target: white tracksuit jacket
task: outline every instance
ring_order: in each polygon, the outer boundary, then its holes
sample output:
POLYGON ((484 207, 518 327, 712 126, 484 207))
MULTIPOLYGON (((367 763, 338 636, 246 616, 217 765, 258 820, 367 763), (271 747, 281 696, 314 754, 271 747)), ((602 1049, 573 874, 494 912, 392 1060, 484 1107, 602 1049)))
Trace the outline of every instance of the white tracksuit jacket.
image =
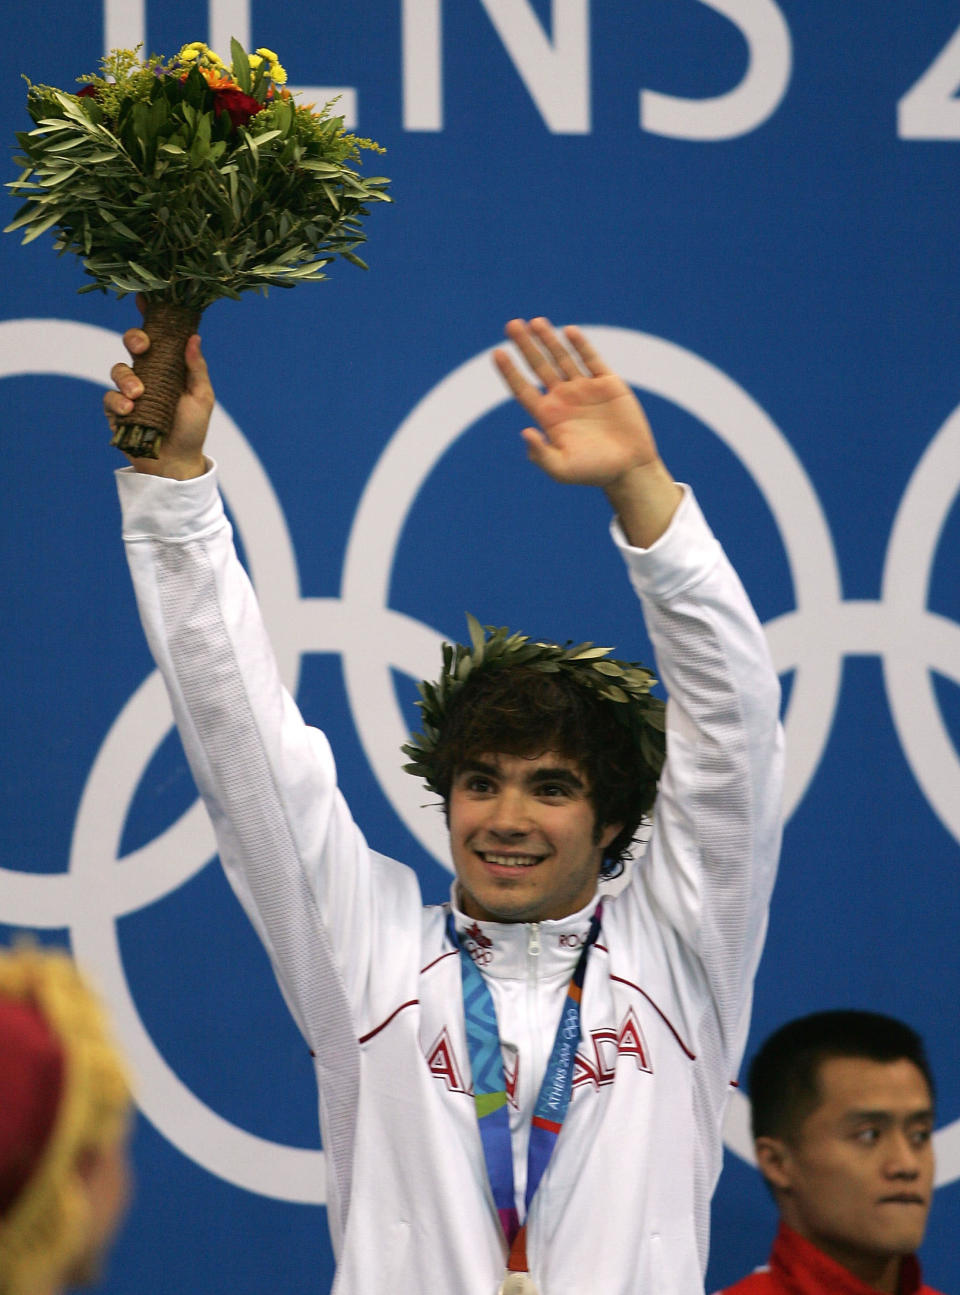
MULTIPOLYGON (((458 959, 444 935, 445 907, 423 907, 414 872, 370 850, 339 792, 328 741, 305 722, 283 689, 249 581, 235 556, 213 471, 185 484, 123 470, 118 475, 129 561, 148 641, 167 682, 184 745, 213 822, 227 876, 269 952, 282 992, 315 1058, 338 1295, 494 1295, 504 1272, 505 1245, 490 1194, 470 1086, 458 959)), ((777 682, 760 627, 737 579, 688 491, 667 533, 648 550, 632 550, 612 528, 643 606, 661 677, 668 690, 668 754, 647 853, 621 895, 605 903, 602 933, 588 963, 572 1105, 530 1212, 527 1257, 542 1295, 701 1295, 712 1192, 722 1163, 722 1114, 742 1053, 778 850, 782 767, 777 682)), ((591 907, 562 920, 531 924, 475 923, 456 915, 494 994, 511 1097, 518 1199, 525 1188, 527 1127, 591 907)))

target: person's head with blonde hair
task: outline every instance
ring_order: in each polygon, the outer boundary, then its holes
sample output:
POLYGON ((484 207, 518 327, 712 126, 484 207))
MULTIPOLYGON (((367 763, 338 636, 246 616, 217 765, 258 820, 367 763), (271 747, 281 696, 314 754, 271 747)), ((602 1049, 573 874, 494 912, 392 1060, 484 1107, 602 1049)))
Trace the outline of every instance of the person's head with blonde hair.
POLYGON ((125 1209, 129 1191, 128 1140, 132 1098, 126 1068, 110 1036, 102 1008, 66 953, 28 945, 0 952, 0 1295, 50 1295, 94 1280, 125 1209))

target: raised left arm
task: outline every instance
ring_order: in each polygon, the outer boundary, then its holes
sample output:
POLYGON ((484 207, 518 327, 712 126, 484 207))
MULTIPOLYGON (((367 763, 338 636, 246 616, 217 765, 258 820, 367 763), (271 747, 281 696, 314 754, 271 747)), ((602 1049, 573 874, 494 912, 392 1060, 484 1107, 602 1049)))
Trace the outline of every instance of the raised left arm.
POLYGON ((650 547, 666 530, 683 494, 660 457, 646 414, 630 387, 605 364, 582 331, 575 327, 565 328, 563 341, 545 318, 511 320, 506 327, 507 336, 514 342, 538 382, 531 382, 504 349, 494 352, 495 363, 519 403, 538 424, 522 430, 530 459, 557 482, 597 486, 604 490, 632 546, 650 547))

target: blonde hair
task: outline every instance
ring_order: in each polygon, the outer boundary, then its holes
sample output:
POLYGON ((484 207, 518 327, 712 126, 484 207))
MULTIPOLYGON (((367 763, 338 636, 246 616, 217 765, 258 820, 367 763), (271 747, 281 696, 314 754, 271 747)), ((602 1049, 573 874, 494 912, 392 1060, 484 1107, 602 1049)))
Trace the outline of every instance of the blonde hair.
POLYGON ((90 1229, 89 1206, 77 1163, 84 1152, 110 1151, 119 1144, 128 1127, 131 1108, 131 1090, 125 1065, 111 1039, 104 1011, 67 954, 26 944, 11 951, 0 951, 0 998, 34 1007, 44 1019, 63 1052, 63 1083, 52 1129, 36 1165, 0 1224, 0 1295, 23 1295, 59 1277, 84 1254, 90 1229))

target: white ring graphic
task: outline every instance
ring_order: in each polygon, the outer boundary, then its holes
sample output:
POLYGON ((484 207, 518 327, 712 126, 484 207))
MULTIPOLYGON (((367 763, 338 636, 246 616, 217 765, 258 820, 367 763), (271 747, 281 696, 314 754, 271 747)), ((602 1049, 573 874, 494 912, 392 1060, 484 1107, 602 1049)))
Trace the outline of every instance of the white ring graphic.
MULTIPOLYGON (((936 706, 929 670, 960 682, 960 627, 924 609, 937 538, 956 492, 950 473, 960 459, 960 409, 946 422, 914 473, 891 533, 881 602, 843 602, 830 532, 815 493, 792 448, 761 408, 724 373, 674 343, 630 330, 594 326, 590 336, 614 369, 636 386, 666 399, 693 415, 730 448, 750 472, 773 513, 785 545, 797 608, 766 627, 778 669, 797 671, 786 722, 790 754, 786 798, 788 815, 801 802, 832 728, 844 653, 871 652, 882 655, 891 710, 911 768, 943 823, 960 840, 960 805, 955 793, 957 756, 936 706)), ((399 817, 434 857, 450 866, 441 816, 421 813, 422 790, 400 770, 397 749, 408 733, 392 682, 391 666, 417 678, 433 673, 442 635, 385 605, 403 526, 423 484, 444 452, 481 417, 508 400, 485 350, 459 367, 421 400, 387 444, 358 505, 347 548, 340 599, 301 598, 295 558, 280 505, 255 455, 230 417, 218 405, 213 422, 225 491, 237 520, 286 685, 295 693, 301 657, 306 652, 341 652, 351 708, 367 758, 399 817)), ((5 921, 26 926, 70 928, 77 955, 97 972, 139 1076, 141 1107, 158 1129, 185 1154, 222 1178, 254 1192, 292 1201, 322 1203, 325 1198, 323 1154, 258 1139, 211 1112, 171 1071, 152 1043, 128 991, 113 919, 163 897, 199 870, 215 852, 211 830, 198 802, 154 841, 120 859, 119 850, 125 816, 148 763, 170 726, 169 706, 156 671, 123 707, 93 764, 78 812, 68 874, 39 876, 0 869, 0 910, 5 921)), ((68 321, 23 320, 0 324, 0 375, 51 373, 102 383, 119 350, 114 332, 68 321), (38 357, 57 354, 57 364, 39 362, 38 357)), ((728 1146, 752 1163, 748 1102, 735 1093, 726 1128, 728 1146)), ((937 1133, 940 1184, 960 1176, 959 1121, 937 1133)))
MULTIPOLYGON (((771 644, 780 669, 798 666, 788 724, 790 761, 785 806, 790 814, 804 795, 829 734, 839 688, 842 659, 829 642, 822 651, 815 637, 801 632, 801 614, 840 603, 839 578, 827 523, 808 479, 787 441, 761 408, 742 389, 712 365, 667 341, 630 330, 593 326, 590 337, 612 367, 635 386, 661 396, 695 416, 738 455, 758 483, 784 537, 799 612, 771 626, 771 644)), ((374 657, 373 618, 381 616, 386 605, 394 557, 405 521, 422 485, 444 452, 477 421, 510 399, 484 350, 446 377, 411 412, 384 450, 358 506, 346 553, 342 597, 367 637, 367 651, 346 657, 344 667, 351 706, 368 760, 404 824, 437 859, 448 859, 446 835, 441 817, 421 815, 422 790, 400 770, 395 753, 407 733, 388 668, 374 657)), ((407 670, 417 653, 432 647, 420 678, 433 672, 440 635, 423 642, 423 627, 405 618, 391 622, 391 651, 400 653, 396 663, 407 670)))

